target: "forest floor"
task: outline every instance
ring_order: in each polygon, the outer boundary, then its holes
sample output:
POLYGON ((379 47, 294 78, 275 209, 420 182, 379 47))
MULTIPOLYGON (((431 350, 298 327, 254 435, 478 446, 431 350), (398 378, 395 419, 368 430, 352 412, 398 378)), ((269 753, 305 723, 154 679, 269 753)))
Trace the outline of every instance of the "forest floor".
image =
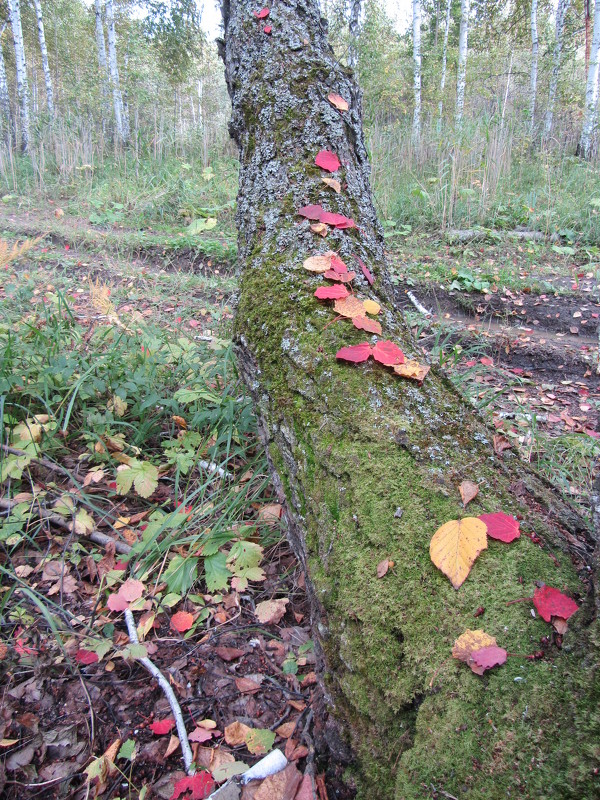
MULTIPOLYGON (((146 655, 167 675, 180 703, 196 762, 227 788, 218 797, 236 800, 241 790, 227 778, 259 760, 274 745, 290 760, 283 779, 255 781, 242 789, 242 800, 324 800, 342 796, 329 775, 326 783, 313 751, 311 697, 316 678, 303 575, 285 542, 246 400, 228 364, 234 253, 231 237, 189 238, 180 230, 94 229, 86 219, 56 218, 53 209, 28 213, 0 207, 0 236, 9 242, 41 235, 30 251, 4 267, 0 287, 2 418, 13 430, 0 492, 2 567, 0 654, 0 793, 9 800, 32 798, 172 798, 184 786, 180 747, 168 702, 137 659, 146 655), (143 652, 131 643, 121 612, 125 606, 135 613, 143 652), (64 386, 47 371, 69 371, 72 383, 64 386), (138 580, 123 580, 127 566, 138 580), (120 483, 133 469, 136 481, 120 483), (89 371, 99 382, 86 385, 89 371)), ((395 243, 390 256, 398 303, 429 360, 441 366, 496 429, 495 450, 516 449, 587 513, 599 442, 600 379, 597 373, 600 266, 586 253, 542 243, 494 241, 451 246, 438 236, 414 236, 395 243), (432 313, 425 315, 414 306, 415 298, 432 313)))

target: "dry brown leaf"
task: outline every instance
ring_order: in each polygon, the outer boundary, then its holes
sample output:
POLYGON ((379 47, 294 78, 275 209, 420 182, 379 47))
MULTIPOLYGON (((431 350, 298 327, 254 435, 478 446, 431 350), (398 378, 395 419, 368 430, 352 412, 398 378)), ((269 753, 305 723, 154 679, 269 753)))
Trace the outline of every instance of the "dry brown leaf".
POLYGON ((493 444, 494 450, 497 455, 502 455, 503 451, 512 447, 511 442, 505 437, 499 434, 495 434, 493 437, 493 444))
POLYGON ((281 504, 275 503, 271 503, 260 507, 258 514, 258 520, 261 522, 270 526, 274 526, 278 524, 281 517, 283 508, 281 504))
POLYGON ((476 630, 467 629, 464 633, 455 640, 452 651, 452 656, 457 659, 467 663, 473 652, 484 647, 492 646, 497 644, 496 639, 490 636, 480 629, 476 630))
POLYGON ((338 194, 341 192, 341 184, 339 180, 332 178, 326 177, 322 177, 322 181, 331 188, 338 194))
POLYGON ((254 800, 294 800, 298 789, 302 780, 302 775, 297 768, 295 764, 288 764, 284 769, 264 779, 254 796, 254 800))
POLYGON ((328 226, 324 223, 317 222, 310 225, 310 229, 315 233, 325 238, 329 230, 328 226))
POLYGON ((236 686, 241 693, 245 693, 249 694, 256 693, 260 688, 260 684, 256 682, 250 678, 246 677, 240 677, 235 679, 236 686))
POLYGON ((296 726, 296 721, 291 721, 282 724, 277 728, 275 732, 282 738, 286 739, 290 737, 294 733, 296 726))
POLYGON ((479 487, 477 483, 471 481, 465 480, 459 485, 459 489, 463 504, 464 507, 479 494, 479 487))
POLYGON ((233 747, 245 744, 246 737, 251 729, 250 727, 238 721, 236 721, 225 727, 224 734, 225 743, 233 747))
POLYGON ((334 304, 334 309, 337 314, 350 318, 358 316, 365 316, 365 310, 364 305, 359 299, 352 295, 340 300, 336 300, 334 304))
POLYGON ((558 634, 563 635, 567 632, 568 628, 568 624, 567 620, 561 617, 557 616, 553 616, 551 619, 552 624, 554 628, 558 634))
POLYGON ((393 367, 395 373, 402 377, 422 382, 426 376, 430 369, 430 367, 426 365, 422 365, 415 360, 406 359, 404 363, 393 367))
POLYGON ((263 624, 277 624, 281 620, 285 613, 286 607, 289 602, 289 598, 281 598, 262 602, 256 605, 255 612, 257 619, 263 624))
POLYGON ((180 741, 178 737, 174 735, 171 735, 167 748, 164 754, 163 758, 167 758, 176 751, 180 744, 180 741))
POLYGON ((387 572, 389 568, 390 563, 388 559, 383 559, 377 566, 377 577, 382 578, 387 572))
POLYGON ((306 259, 303 264, 303 268, 314 273, 323 273, 328 271, 331 267, 331 257, 324 255, 315 255, 317 256, 312 256, 306 259))
POLYGON ((461 520, 451 520, 440 527, 433 536, 430 543, 430 557, 433 562, 450 580, 456 590, 460 587, 468 575, 474 562, 482 550, 487 549, 487 526, 480 519, 473 517, 467 517, 461 520))
POLYGON ((349 105, 347 101, 340 95, 332 92, 328 95, 328 99, 331 104, 337 109, 341 111, 346 111, 349 109, 349 105))

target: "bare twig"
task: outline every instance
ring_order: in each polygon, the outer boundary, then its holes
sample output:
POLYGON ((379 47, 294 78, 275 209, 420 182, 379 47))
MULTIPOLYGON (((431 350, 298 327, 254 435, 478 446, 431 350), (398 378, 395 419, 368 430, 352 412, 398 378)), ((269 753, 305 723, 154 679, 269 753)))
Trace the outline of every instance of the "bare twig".
MULTIPOLYGON (((168 681, 160 670, 154 664, 148 657, 137 659, 156 680, 167 698, 175 719, 177 731, 181 746, 186 773, 189 775, 195 774, 195 768, 193 765, 193 757, 180 705, 168 681)), ((133 644, 139 644, 136 626, 132 611, 129 609, 125 609, 125 616, 130 642, 133 644)))
POLYGON ((431 317, 432 316, 431 312, 426 309, 420 302, 411 290, 406 292, 407 297, 419 312, 427 317, 431 317))

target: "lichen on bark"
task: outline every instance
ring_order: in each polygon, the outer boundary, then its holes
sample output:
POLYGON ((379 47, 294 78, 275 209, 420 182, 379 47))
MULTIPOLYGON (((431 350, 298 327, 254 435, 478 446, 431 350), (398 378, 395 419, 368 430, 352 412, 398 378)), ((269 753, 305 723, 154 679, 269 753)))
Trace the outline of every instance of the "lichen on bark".
POLYGON ((241 272, 235 331, 238 366, 252 397, 277 490, 285 506, 289 537, 307 575, 318 655, 321 691, 315 733, 334 763, 345 765, 345 778, 361 798, 424 798, 442 791, 468 799, 488 797, 592 797, 598 790, 593 761, 598 757, 596 566, 593 531, 545 483, 510 454, 503 461, 493 453, 491 432, 470 405, 459 398, 442 372, 434 368, 422 386, 405 382, 373 362, 352 366, 335 360, 338 348, 367 338, 344 320, 329 325, 334 313, 312 296, 321 279, 301 269, 305 257, 333 248, 351 265, 358 255, 378 279, 371 288, 358 269, 356 292, 381 302, 384 337, 398 341, 409 356, 417 350, 394 305, 386 270, 383 240, 370 193, 368 159, 361 128, 360 94, 349 72, 335 60, 314 0, 279 0, 270 6, 270 36, 252 14, 259 6, 236 0, 223 6, 225 36, 222 48, 233 111, 230 129, 240 148, 240 184, 237 215, 241 272), (429 540, 440 524, 464 514, 457 487, 463 479, 477 480, 481 493, 469 506, 470 515, 500 510, 522 516, 524 528, 543 538, 543 547, 524 536, 512 545, 491 542, 458 592, 429 560, 429 540), (506 602, 533 593, 535 580, 569 591, 582 602, 561 649, 549 646, 542 661, 522 657, 539 650, 549 625, 530 615, 530 604, 506 602), (450 656, 453 641, 467 628, 482 627, 515 655, 504 666, 480 678, 450 656), (323 242, 295 212, 310 202, 355 219, 359 229, 332 230, 323 242), (340 156, 343 190, 338 196, 323 183, 313 158, 324 147, 340 156), (348 99, 351 110, 340 114, 326 99, 332 91, 348 99), (383 580, 376 577, 376 564, 390 557, 396 564, 383 580), (481 605, 486 611, 480 620, 472 616, 481 605))

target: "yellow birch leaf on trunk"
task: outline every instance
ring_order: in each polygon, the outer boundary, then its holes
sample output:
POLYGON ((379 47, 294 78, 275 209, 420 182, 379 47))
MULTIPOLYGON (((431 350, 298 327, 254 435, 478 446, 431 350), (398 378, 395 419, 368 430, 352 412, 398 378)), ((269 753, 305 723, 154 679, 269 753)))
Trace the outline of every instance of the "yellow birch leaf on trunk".
POLYGON ((365 309, 363 303, 354 296, 350 296, 340 300, 335 300, 334 309, 336 313, 345 317, 352 318, 358 316, 365 316, 365 309))
POLYGON ((374 315, 379 314, 381 308, 379 304, 372 300, 368 299, 363 301, 363 305, 366 312, 374 315))
POLYGON ((474 630, 467 629, 464 633, 455 640, 452 651, 452 657, 468 663, 473 652, 488 646, 495 646, 497 643, 495 638, 487 634, 482 629, 474 630))
POLYGON ((440 527, 434 535, 430 543, 430 557, 433 562, 450 580, 456 590, 460 587, 468 575, 474 562, 481 551, 487 548, 487 526, 480 519, 473 517, 468 517, 461 520, 451 520, 440 527))

